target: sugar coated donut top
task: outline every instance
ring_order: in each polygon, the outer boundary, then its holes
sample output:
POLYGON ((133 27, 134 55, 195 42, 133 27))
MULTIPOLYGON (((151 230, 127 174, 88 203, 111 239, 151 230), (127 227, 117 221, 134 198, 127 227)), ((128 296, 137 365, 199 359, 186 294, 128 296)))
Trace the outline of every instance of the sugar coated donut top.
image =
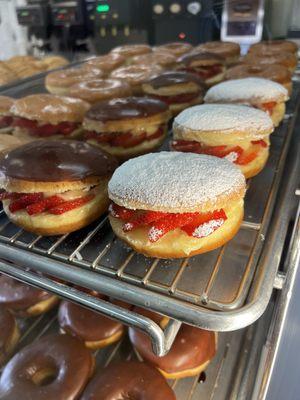
POLYGON ((237 131, 250 133, 248 132, 258 133, 266 131, 269 133, 273 130, 273 124, 271 119, 266 112, 245 105, 225 104, 205 104, 191 107, 183 111, 175 118, 174 123, 186 129, 198 131, 221 131, 230 134, 237 131))
POLYGON ((214 102, 243 101, 247 101, 251 102, 258 101, 259 103, 271 101, 284 101, 288 99, 288 92, 286 88, 276 82, 267 79, 251 77, 248 78, 236 79, 223 82, 216 85, 209 89, 205 97, 205 102, 214 102))
POLYGON ((109 183, 109 198, 121 206, 133 209, 149 209, 154 211, 181 212, 212 210, 223 207, 231 199, 239 199, 244 195, 245 187, 245 178, 238 168, 226 160, 211 156, 177 152, 162 152, 158 153, 152 153, 129 160, 115 171, 109 183))

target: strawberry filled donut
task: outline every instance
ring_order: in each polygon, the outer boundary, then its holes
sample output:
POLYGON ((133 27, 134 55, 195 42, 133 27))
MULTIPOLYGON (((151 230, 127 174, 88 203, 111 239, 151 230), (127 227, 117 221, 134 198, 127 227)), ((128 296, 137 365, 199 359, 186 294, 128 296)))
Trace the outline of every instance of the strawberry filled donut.
POLYGON ((40 139, 45 139, 76 138, 81 136, 82 132, 82 122, 84 115, 90 107, 89 103, 75 98, 59 96, 48 94, 38 94, 26 96, 20 99, 16 100, 11 110, 13 117, 13 135, 20 138, 33 140, 40 139))
POLYGON ((160 146, 165 138, 167 133, 167 125, 171 115, 167 104, 157 99, 143 97, 129 97, 127 98, 110 100, 96 103, 87 113, 83 122, 84 136, 89 143, 100 147, 104 150, 122 160, 138 155, 146 153, 160 146))
POLYGON ((168 104, 173 115, 177 115, 182 110, 192 105, 203 103, 203 99, 205 90, 205 85, 199 77, 193 74, 182 71, 167 71, 151 79, 142 85, 143 91, 146 95, 159 99, 168 104))
POLYGON ((0 96, 0 133, 9 133, 12 129, 12 125, 13 119, 11 111, 11 107, 12 107, 14 103, 14 99, 7 96, 0 96))
POLYGON ((34 141, 11 151, 5 158, 0 161, 0 171, 1 176, 0 185, 5 191, 1 193, 4 211, 12 222, 28 231, 41 235, 57 235, 72 232, 89 224, 106 211, 108 205, 107 190, 107 183, 117 164, 115 159, 99 149, 82 142, 72 141, 34 141))
POLYGON ((285 111, 285 102, 289 99, 287 89, 280 84, 277 83, 268 79, 251 77, 247 78, 230 80, 221 83, 208 90, 204 99, 206 103, 235 103, 249 105, 267 112, 271 118, 275 127, 278 126, 284 117, 285 111))
POLYGON ((269 136, 274 129, 272 121, 268 115, 264 112, 248 106, 228 104, 203 104, 205 105, 195 106, 185 110, 176 117, 173 125, 174 139, 171 143, 171 150, 211 155, 229 160, 241 169, 246 178, 252 177, 260 172, 263 168, 268 158, 270 145, 269 136))
POLYGON ((245 178, 239 169, 227 160, 211 156, 177 152, 160 152, 138 157, 128 161, 116 170, 109 184, 109 196, 112 202, 110 206, 110 222, 114 233, 137 251, 147 256, 163 258, 176 258, 187 257, 209 251, 221 246, 233 237, 239 229, 243 216, 243 199, 245 192, 245 178))
POLYGON ((224 58, 218 55, 212 53, 204 52, 198 53, 190 53, 179 58, 177 62, 177 66, 176 69, 185 71, 193 73, 199 76, 204 82, 207 86, 211 86, 216 84, 223 80, 225 71, 226 70, 224 58))

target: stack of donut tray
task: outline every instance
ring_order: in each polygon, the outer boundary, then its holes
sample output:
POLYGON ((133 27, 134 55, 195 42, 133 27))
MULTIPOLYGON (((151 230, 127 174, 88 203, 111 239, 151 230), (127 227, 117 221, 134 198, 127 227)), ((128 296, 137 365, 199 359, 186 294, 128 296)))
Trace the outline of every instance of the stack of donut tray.
MULTIPOLYGON (((259 350, 273 304, 270 300, 274 289, 282 289, 286 283, 285 273, 278 271, 295 205, 295 193, 299 176, 299 125, 300 81, 295 77, 292 97, 288 103, 284 121, 271 136, 271 151, 268 163, 260 174, 249 181, 245 204, 245 216, 240 230, 232 240, 220 249, 201 255, 185 259, 164 260, 147 258, 133 251, 114 236, 106 216, 88 227, 76 232, 57 237, 43 237, 30 234, 12 224, 1 209, 0 214, 0 272, 53 293, 144 331, 151 337, 154 352, 159 355, 167 354, 182 322, 219 332, 218 353, 205 374, 172 383, 179 399, 214 399, 245 398, 242 384, 248 385, 254 373, 248 370, 246 378, 238 372, 241 365, 249 365, 259 358, 259 350), (147 308, 170 317, 170 321, 164 330, 148 318, 94 297, 78 287, 94 290, 129 303, 147 308), (265 312, 264 317, 258 318, 265 312)), ((50 314, 28 323, 28 330, 24 329, 21 345, 50 331, 57 330, 56 314, 50 314)), ((0 93, 14 97, 20 97, 28 94, 45 92, 43 78, 39 77, 7 88, 0 93)), ((119 344, 108 348, 98 354, 99 363, 105 364, 117 357, 127 358, 136 357, 125 339, 119 344)))

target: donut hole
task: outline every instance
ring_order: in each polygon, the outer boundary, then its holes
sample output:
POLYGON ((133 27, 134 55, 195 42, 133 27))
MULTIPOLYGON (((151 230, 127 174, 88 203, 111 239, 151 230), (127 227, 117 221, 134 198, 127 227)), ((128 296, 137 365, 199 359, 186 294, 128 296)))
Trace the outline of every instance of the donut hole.
POLYGON ((31 378, 32 382, 37 386, 46 386, 54 382, 56 379, 58 375, 58 370, 54 367, 44 367, 39 369, 31 376, 31 378))

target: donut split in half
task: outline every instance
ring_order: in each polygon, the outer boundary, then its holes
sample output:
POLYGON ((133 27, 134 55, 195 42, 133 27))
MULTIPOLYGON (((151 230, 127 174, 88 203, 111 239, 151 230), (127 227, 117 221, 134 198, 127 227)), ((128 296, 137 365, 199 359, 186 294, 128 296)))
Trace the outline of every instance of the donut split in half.
POLYGON ((136 97, 129 97, 127 98, 121 98, 95 103, 87 113, 83 122, 84 134, 84 138, 90 143, 100 147, 104 150, 122 160, 151 151, 161 145, 167 133, 167 125, 171 116, 167 104, 157 99, 136 97))
POLYGON ((287 89, 281 85, 268 79, 250 77, 248 78, 230 80, 221 83, 208 90, 204 99, 206 103, 235 103, 249 105, 267 112, 270 116, 275 127, 278 126, 284 117, 285 111, 285 102, 289 99, 287 89))
POLYGON ((38 94, 24 97, 15 101, 11 111, 13 115, 13 135, 22 138, 34 140, 39 139, 45 139, 76 138, 81 136, 82 132, 82 122, 84 115, 90 106, 87 102, 69 97, 58 96, 47 94, 38 94))
POLYGON ((72 232, 89 224, 106 211, 108 205, 107 190, 107 183, 117 164, 114 158, 98 149, 85 143, 70 140, 62 141, 34 141, 11 151, 0 163, 1 178, 0 185, 6 191, 1 194, 4 211, 12 222, 28 231, 41 235, 57 235, 72 232))
POLYGON ((245 178, 239 169, 229 161, 211 156, 177 152, 161 152, 146 155, 129 160, 116 170, 109 184, 109 196, 112 202, 110 209, 110 222, 115 234, 136 250, 148 256, 163 258, 178 258, 191 256, 212 250, 222 245, 232 238, 239 229, 243 216, 243 199, 245 192, 245 178))

